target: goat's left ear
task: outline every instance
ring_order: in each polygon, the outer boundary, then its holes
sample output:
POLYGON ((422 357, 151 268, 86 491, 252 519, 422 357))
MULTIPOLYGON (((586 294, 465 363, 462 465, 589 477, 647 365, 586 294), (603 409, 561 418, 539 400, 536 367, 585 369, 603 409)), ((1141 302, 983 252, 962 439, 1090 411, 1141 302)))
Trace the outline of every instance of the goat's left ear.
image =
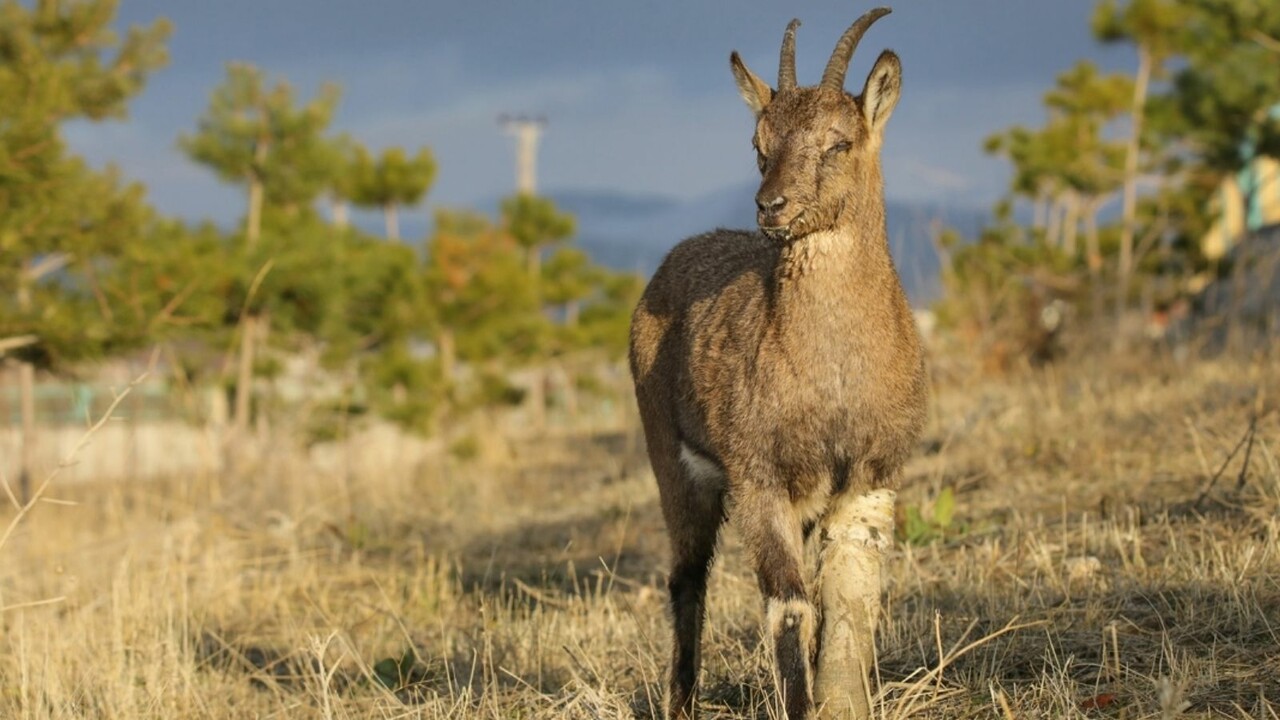
POLYGON ((898 56, 890 50, 884 50, 875 63, 867 79, 862 95, 862 110, 873 136, 880 136, 886 123, 898 101, 901 87, 901 65, 898 56))

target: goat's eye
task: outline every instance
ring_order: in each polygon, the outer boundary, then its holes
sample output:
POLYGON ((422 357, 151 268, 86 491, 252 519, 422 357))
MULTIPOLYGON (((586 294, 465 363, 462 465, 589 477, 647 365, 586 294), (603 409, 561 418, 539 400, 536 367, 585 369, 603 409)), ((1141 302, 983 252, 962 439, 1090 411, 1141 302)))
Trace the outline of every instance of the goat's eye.
POLYGON ((826 150, 824 154, 825 157, 832 157, 840 153, 847 151, 852 148, 852 143, 848 141, 841 141, 826 150))

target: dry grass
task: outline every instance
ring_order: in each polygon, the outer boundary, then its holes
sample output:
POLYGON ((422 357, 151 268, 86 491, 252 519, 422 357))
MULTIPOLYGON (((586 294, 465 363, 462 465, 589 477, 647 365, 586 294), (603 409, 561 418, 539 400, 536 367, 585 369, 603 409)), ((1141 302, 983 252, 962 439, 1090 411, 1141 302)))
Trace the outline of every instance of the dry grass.
MULTIPOLYGON (((404 718, 648 718, 657 707, 668 643, 662 583, 666 541, 644 460, 620 432, 586 436, 525 441, 470 465, 429 453, 387 468, 278 449, 242 464, 239 480, 199 474, 146 483, 54 484, 0 549, 0 718, 404 718)), ((1280 717, 1280 519, 1280 366, 1270 359, 1218 361, 1182 367, 1137 357, 1095 368, 1087 362, 998 382, 960 383, 940 374, 933 426, 900 500, 927 511, 943 487, 956 492, 956 519, 927 545, 899 545, 888 562, 879 664, 881 717, 1115 718, 1280 717), (1252 444, 1240 443, 1256 417, 1252 444)), ((699 717, 771 717, 757 593, 731 532, 714 578, 699 717)))

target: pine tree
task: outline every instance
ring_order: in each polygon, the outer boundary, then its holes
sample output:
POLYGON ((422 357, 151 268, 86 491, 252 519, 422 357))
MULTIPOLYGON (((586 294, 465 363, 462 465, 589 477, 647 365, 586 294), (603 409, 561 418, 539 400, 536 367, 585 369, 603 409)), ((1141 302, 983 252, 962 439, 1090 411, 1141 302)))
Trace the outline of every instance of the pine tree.
MULTIPOLYGON (((1056 88, 1046 95, 1045 103, 1054 115, 1063 160, 1060 171, 1070 192, 1074 211, 1069 230, 1074 237, 1077 216, 1084 224, 1087 266, 1096 279, 1102 268, 1102 253, 1097 218, 1100 209, 1120 186, 1124 177, 1121 169, 1126 150, 1123 146, 1105 137, 1105 128, 1123 113, 1127 99, 1132 93, 1132 83, 1122 75, 1100 75, 1093 63, 1082 62, 1059 76, 1056 88)), ((1070 254, 1075 255, 1074 241, 1068 249, 1070 254)))
POLYGON ((533 284, 524 269, 520 249, 511 237, 478 213, 441 210, 436 213, 436 230, 428 245, 426 275, 428 294, 439 313, 438 345, 446 380, 453 380, 455 358, 472 362, 507 359, 523 360, 536 356, 544 348, 546 326, 535 298, 533 284))
POLYGON ((113 309, 104 296, 100 271, 102 260, 134 238, 145 214, 140 187, 125 187, 114 172, 96 173, 68 152, 61 134, 62 124, 72 120, 99 120, 124 117, 128 100, 141 90, 149 74, 167 62, 165 43, 170 28, 163 19, 147 27, 132 27, 121 41, 111 29, 117 4, 111 0, 38 0, 34 4, 0 0, 0 344, 13 335, 24 339, 21 343, 7 343, 19 364, 22 392, 24 443, 19 474, 24 492, 30 480, 35 427, 33 392, 35 365, 55 366, 63 361, 95 354, 119 340, 113 309))
POLYGON ((1105 129, 1122 111, 1130 90, 1128 79, 1118 75, 1101 75, 1091 63, 1082 62, 1058 76, 1056 87, 1044 96, 1050 118, 1040 131, 1018 126, 986 140, 986 151, 1007 155, 1015 167, 1011 188, 1014 195, 1029 197, 1035 205, 1035 227, 1045 229, 1045 240, 1073 258, 1078 254, 1076 237, 1083 222, 1086 239, 1085 258, 1091 273, 1098 274, 1102 262, 1096 214, 1121 182, 1120 158, 1124 148, 1106 138, 1105 129))
POLYGON ((501 211, 504 228, 524 251, 528 276, 536 282, 541 276, 540 266, 542 252, 549 246, 572 236, 576 230, 576 222, 572 215, 560 211, 550 199, 525 193, 521 193, 503 200, 501 211))
POLYGON ((1219 173, 1234 172, 1244 167, 1251 155, 1280 158, 1280 117, 1274 109, 1280 100, 1280 8, 1276 4, 1251 0, 1181 0, 1185 8, 1185 26, 1175 37, 1186 63, 1175 75, 1170 101, 1172 132, 1189 141, 1193 150, 1206 167, 1219 173))
POLYGON ((1163 76, 1165 63, 1176 50, 1177 38, 1186 20, 1186 13, 1179 0, 1131 0, 1121 9, 1115 0, 1103 0, 1095 9, 1093 27, 1096 37, 1107 42, 1127 41, 1135 43, 1138 53, 1138 63, 1131 96, 1129 133, 1125 153, 1122 218, 1117 276, 1117 314, 1121 313, 1127 305, 1134 262, 1134 243, 1137 206, 1137 185, 1142 147, 1141 140, 1151 79, 1163 76))
POLYGON ((347 197, 357 206, 383 210, 388 240, 396 241, 400 239, 398 213, 400 208, 420 204, 435 178, 436 162, 430 150, 424 147, 410 158, 402 148, 388 148, 376 159, 363 146, 354 146, 352 158, 347 166, 349 193, 347 197))
POLYGON ((601 269, 594 266, 585 252, 575 247, 563 247, 556 250, 548 259, 542 270, 542 293, 544 301, 563 309, 565 324, 571 327, 577 326, 581 302, 589 296, 600 279, 601 269))
POLYGON ((329 187, 334 163, 335 146, 325 135, 340 95, 335 85, 324 85, 316 98, 298 107, 291 87, 282 80, 269 87, 264 73, 254 66, 236 62, 228 65, 226 82, 216 88, 194 134, 180 137, 179 144, 192 159, 211 168, 222 180, 247 186, 247 207, 244 236, 245 245, 254 246, 261 235, 264 209, 273 209, 292 217, 329 187))

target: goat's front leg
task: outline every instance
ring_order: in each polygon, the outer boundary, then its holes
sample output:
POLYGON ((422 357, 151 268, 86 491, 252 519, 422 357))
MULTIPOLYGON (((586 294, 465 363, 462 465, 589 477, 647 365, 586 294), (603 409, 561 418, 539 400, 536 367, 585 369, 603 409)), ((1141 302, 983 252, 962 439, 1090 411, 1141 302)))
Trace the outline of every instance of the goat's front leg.
POLYGON ((773 653, 775 683, 788 720, 806 720, 811 717, 813 705, 813 652, 815 648, 816 610, 805 593, 802 528, 784 491, 753 488, 740 493, 734 510, 746 547, 754 566, 766 606, 767 641, 773 653))
POLYGON ((846 492, 835 498, 823 520, 819 538, 818 596, 823 617, 815 686, 815 696, 823 719, 864 720, 870 717, 871 693, 870 676, 875 660, 875 632, 880 615, 881 569, 883 555, 892 546, 895 492, 886 488, 867 492, 846 492))

